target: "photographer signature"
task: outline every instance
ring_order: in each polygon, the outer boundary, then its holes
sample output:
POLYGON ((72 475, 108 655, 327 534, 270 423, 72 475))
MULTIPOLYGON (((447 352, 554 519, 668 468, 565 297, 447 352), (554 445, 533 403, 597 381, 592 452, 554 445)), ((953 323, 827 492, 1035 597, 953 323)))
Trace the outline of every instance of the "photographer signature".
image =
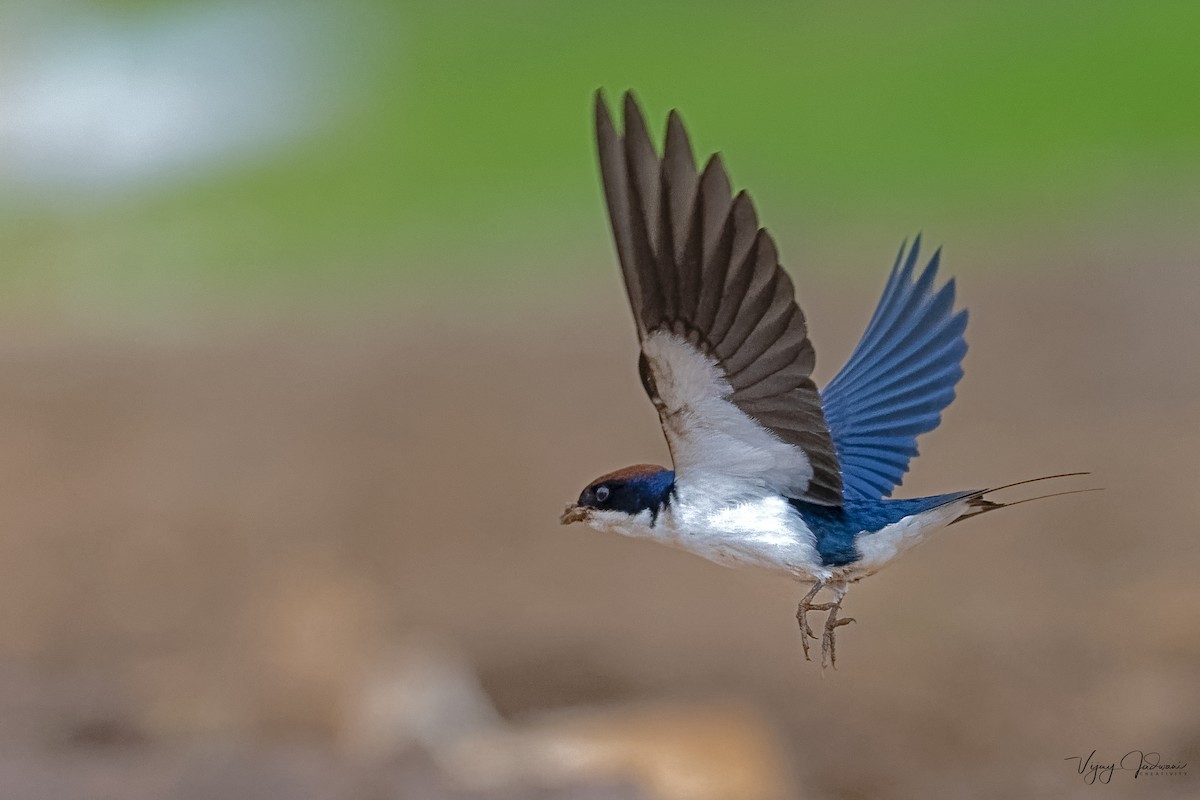
POLYGON ((1164 762, 1160 754, 1156 752, 1147 753, 1139 750, 1128 751, 1118 762, 1103 762, 1095 760, 1097 751, 1093 750, 1086 758, 1082 756, 1072 756, 1063 760, 1077 760, 1077 771, 1088 785, 1098 783, 1107 784, 1112 781, 1114 773, 1120 771, 1133 772, 1133 778, 1150 775, 1186 775, 1187 762, 1164 762))

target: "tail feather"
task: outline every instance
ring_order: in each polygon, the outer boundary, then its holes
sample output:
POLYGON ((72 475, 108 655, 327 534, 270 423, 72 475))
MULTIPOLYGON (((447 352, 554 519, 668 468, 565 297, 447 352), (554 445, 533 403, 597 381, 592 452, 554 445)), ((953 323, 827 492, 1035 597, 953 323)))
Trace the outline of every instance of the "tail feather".
POLYGON ((1009 508, 1026 503, 1049 498, 1090 492, 1101 491, 1102 487, 1069 490, 1045 494, 1010 502, 997 501, 988 499, 986 495, 1002 490, 1031 483, 1060 478, 1081 476, 1091 474, 1086 472, 1066 473, 1024 480, 972 493, 957 499, 967 501, 968 509, 949 524, 953 524, 1004 508, 1009 508))

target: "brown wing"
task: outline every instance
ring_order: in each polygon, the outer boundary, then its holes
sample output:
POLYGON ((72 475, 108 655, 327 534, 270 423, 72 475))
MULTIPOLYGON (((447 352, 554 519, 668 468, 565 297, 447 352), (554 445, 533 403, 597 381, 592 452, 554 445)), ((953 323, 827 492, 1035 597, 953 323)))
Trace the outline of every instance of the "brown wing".
MULTIPOLYGON (((663 347, 646 348, 648 336, 665 332, 681 338, 714 364, 727 387, 722 397, 787 446, 800 449, 809 467, 797 480, 777 480, 809 501, 833 505, 842 503, 842 486, 835 451, 824 418, 819 394, 811 378, 815 357, 803 314, 795 301, 792 283, 778 263, 776 247, 768 232, 759 227, 752 201, 744 191, 734 196, 720 157, 714 154, 698 174, 688 136, 676 111, 668 116, 665 149, 660 158, 651 142, 642 113, 631 93, 625 94, 623 135, 617 133, 602 95, 596 94, 596 123, 601 172, 617 250, 643 348, 643 382, 659 409, 678 470, 680 438, 700 436, 679 420, 680 411, 696 411, 678 390, 671 399, 663 397, 659 383, 682 366, 666 364, 663 347), (673 431, 666 415, 676 416, 673 431)), ((704 419, 693 419, 692 428, 704 429, 704 419)), ((678 356, 679 348, 666 348, 678 356)))

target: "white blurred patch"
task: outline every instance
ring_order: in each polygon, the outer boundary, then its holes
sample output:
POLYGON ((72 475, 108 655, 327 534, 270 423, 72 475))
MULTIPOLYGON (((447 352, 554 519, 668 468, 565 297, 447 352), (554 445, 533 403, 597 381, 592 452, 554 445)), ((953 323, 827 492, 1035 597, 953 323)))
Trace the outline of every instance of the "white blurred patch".
POLYGON ((0 180, 53 189, 81 190, 145 184, 252 155, 309 131, 329 115, 330 82, 324 74, 331 45, 321 46, 322 20, 305 5, 227 3, 170 6, 138 14, 106 14, 54 4, 55 22, 29 17, 32 7, 0 9, 0 176, 0 180))

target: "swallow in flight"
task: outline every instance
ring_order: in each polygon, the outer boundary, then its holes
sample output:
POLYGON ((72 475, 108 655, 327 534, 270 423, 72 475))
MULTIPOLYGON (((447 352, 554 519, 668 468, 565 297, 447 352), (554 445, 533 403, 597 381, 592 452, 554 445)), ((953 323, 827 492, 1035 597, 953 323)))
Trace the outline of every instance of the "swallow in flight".
POLYGON ((822 665, 836 665, 835 631, 854 619, 838 616, 848 585, 874 573, 938 529, 1011 505, 989 498, 988 493, 1020 484, 907 499, 891 499, 917 450, 916 437, 936 429, 963 373, 967 311, 955 309, 954 279, 938 285, 939 250, 918 270, 920 237, 898 254, 876 309, 849 361, 821 391, 813 383, 814 350, 789 277, 780 266, 773 238, 760 224, 748 193, 734 193, 719 154, 698 171, 688 136, 676 110, 669 113, 662 155, 653 146, 641 111, 631 93, 624 96, 624 132, 618 132, 601 93, 596 93, 595 120, 600 169, 615 244, 640 343, 639 376, 660 417, 674 469, 639 464, 596 478, 564 512, 561 523, 585 522, 595 529, 659 541, 727 566, 764 568, 812 585, 796 610, 805 657, 810 659, 808 638, 821 639, 822 665), (828 612, 820 637, 808 625, 809 612, 828 612), (831 595, 826 602, 814 602, 823 589, 831 595))

